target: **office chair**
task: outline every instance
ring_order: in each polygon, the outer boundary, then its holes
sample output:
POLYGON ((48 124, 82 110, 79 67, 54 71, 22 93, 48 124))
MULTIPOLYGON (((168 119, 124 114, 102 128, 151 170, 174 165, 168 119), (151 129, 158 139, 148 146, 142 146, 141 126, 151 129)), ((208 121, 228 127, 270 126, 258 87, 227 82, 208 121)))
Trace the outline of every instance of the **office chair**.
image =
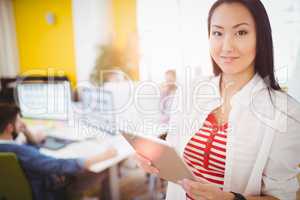
POLYGON ((26 178, 25 174, 20 166, 16 156, 14 153, 0 153, 0 167, 1 165, 0 175, 1 179, 0 180, 0 193, 1 198, 8 200, 17 200, 21 199, 24 200, 32 200, 32 193, 30 185, 26 178))

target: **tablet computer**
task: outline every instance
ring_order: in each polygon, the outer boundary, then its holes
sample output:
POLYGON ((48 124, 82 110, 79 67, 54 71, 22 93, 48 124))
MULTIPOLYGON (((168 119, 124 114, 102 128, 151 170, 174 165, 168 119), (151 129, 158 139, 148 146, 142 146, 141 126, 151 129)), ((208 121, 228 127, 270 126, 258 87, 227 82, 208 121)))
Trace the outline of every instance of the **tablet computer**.
POLYGON ((152 162, 153 166, 159 169, 159 177, 172 182, 176 183, 181 180, 188 179, 195 180, 193 174, 190 170, 187 165, 178 154, 174 148, 165 141, 157 138, 138 135, 122 132, 122 134, 125 138, 135 150, 138 153, 148 159, 152 162))

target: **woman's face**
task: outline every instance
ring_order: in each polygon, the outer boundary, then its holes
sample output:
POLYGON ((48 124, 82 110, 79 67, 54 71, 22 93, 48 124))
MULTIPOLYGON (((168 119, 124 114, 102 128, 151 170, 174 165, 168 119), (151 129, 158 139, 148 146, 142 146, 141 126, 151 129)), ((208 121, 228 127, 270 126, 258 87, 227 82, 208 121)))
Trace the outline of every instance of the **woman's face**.
POLYGON ((244 72, 245 71, 250 71, 254 70, 254 66, 256 51, 256 32, 255 23, 254 19, 248 9, 241 4, 237 3, 232 3, 230 4, 223 4, 216 8, 211 18, 210 33, 210 53, 212 57, 217 64, 221 69, 223 73, 232 75, 244 72))

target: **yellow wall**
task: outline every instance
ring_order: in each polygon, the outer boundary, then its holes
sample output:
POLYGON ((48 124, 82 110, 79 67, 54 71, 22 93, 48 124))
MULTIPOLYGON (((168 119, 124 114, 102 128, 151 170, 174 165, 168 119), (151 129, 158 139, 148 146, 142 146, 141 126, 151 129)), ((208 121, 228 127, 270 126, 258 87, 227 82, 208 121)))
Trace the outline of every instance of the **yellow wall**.
POLYGON ((116 45, 121 48, 123 48, 127 43, 128 39, 130 35, 135 34, 137 30, 136 19, 136 0, 112 0, 113 8, 113 18, 114 22, 115 38, 116 45))
POLYGON ((137 35, 136 0, 112 0, 112 5, 114 33, 114 44, 130 58, 130 64, 132 68, 130 70, 131 75, 134 79, 138 79, 138 50, 137 35))
POLYGON ((20 74, 51 75, 61 75, 63 74, 68 75, 74 85, 76 81, 75 53, 74 48, 72 16, 72 4, 71 0, 14 0, 13 2, 16 25, 17 37, 20 61, 20 74), (47 24, 45 16, 50 11, 56 15, 56 23, 52 25, 47 24), (48 70, 50 66, 52 69, 48 70))

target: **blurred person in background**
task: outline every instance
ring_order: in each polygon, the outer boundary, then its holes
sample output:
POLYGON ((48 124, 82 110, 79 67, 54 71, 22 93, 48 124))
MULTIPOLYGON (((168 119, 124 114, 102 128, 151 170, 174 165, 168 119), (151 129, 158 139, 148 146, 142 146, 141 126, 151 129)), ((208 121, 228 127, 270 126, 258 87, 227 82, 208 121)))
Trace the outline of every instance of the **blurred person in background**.
MULTIPOLYGON (((22 144, 18 143, 14 140, 21 131, 26 132, 26 127, 20 116, 20 111, 17 106, 9 104, 0 104, 0 152, 10 152, 15 153, 26 176, 31 186, 34 200, 41 200, 48 199, 46 200, 66 199, 66 194, 67 186, 70 188, 84 188, 84 186, 77 186, 82 183, 87 184, 92 181, 78 180, 80 183, 73 183, 68 186, 66 180, 66 176, 73 176, 88 172, 92 165, 116 156, 117 151, 113 148, 109 149, 102 153, 87 158, 69 159, 57 159, 40 153, 39 149, 26 144, 22 144)), ((29 142, 41 142, 36 138, 31 138, 29 142)), ((75 192, 73 193, 79 192, 74 190, 69 193, 75 192)), ((92 177, 92 179, 97 179, 97 177, 92 177)), ((98 184, 100 183, 94 180, 93 181, 98 184)))
POLYGON ((160 108, 161 116, 160 123, 166 124, 169 122, 170 114, 169 114, 174 97, 177 88, 176 81, 176 71, 174 70, 167 70, 165 73, 165 81, 161 84, 160 89, 160 108))

